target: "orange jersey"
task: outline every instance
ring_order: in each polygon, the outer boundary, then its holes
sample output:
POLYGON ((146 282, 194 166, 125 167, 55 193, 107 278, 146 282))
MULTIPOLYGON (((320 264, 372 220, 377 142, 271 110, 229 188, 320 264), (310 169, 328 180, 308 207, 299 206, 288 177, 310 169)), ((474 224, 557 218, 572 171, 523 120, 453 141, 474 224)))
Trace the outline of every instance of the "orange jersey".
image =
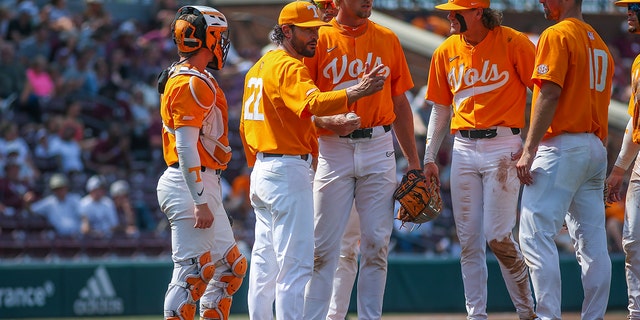
POLYGON ((532 78, 534 82, 534 88, 531 109, 535 109, 536 102, 542 80, 551 81, 563 88, 554 118, 543 139, 547 139, 563 133, 595 133, 602 141, 606 138, 608 130, 608 109, 610 102, 614 62, 606 44, 591 26, 584 22, 570 17, 544 30, 537 45, 535 68, 532 78))
POLYGON ((215 91, 204 80, 197 76, 189 74, 178 74, 169 78, 166 85, 164 93, 161 97, 161 107, 160 111, 163 124, 162 135, 164 160, 168 166, 178 162, 174 130, 184 126, 196 127, 201 129, 200 138, 197 145, 198 152, 202 166, 215 169, 224 169, 231 156, 228 139, 228 110, 226 97, 213 77, 208 72, 200 74, 208 78, 215 91), (216 140, 216 147, 215 152, 209 153, 207 150, 212 148, 204 145, 203 140, 216 140), (206 137, 203 131, 203 124, 208 129, 206 137), (211 131, 216 136, 210 136, 211 131), (206 126, 206 122, 211 125, 206 126))
POLYGON ((633 120, 633 127, 632 138, 634 143, 640 144, 640 109, 638 103, 640 99, 638 90, 640 89, 640 55, 637 55, 632 65, 631 76, 631 86, 632 92, 629 103, 628 111, 633 120))
POLYGON ((527 93, 527 87, 533 86, 530 77, 533 67, 536 48, 526 35, 508 27, 500 26, 490 30, 485 38, 476 46, 468 45, 462 35, 453 35, 446 39, 434 52, 431 61, 425 99, 441 105, 452 105, 453 111, 451 122, 452 134, 461 129, 484 129, 497 126, 523 128, 525 123, 525 112, 527 93))
POLYGON ((315 130, 311 119, 311 115, 326 116, 348 112, 346 90, 340 90, 329 92, 321 92, 311 79, 308 69, 302 61, 291 56, 284 50, 277 49, 266 54, 250 69, 246 75, 240 126, 240 132, 243 142, 249 166, 253 166, 258 152, 298 155, 313 153, 314 157, 318 152, 318 148, 315 130))
MULTIPOLYGON (((388 29, 370 21, 353 32, 348 30, 334 19, 330 22, 333 27, 322 27, 319 31, 319 37, 315 57, 304 59, 312 78, 323 92, 346 88, 357 83, 364 73, 366 63, 372 68, 380 63, 385 65, 381 72, 387 76, 384 87, 380 92, 360 99, 348 108, 361 118, 361 127, 370 127, 393 124, 395 117, 392 97, 403 94, 414 86, 406 60, 400 43, 395 34, 388 29)), ((318 134, 334 134, 330 131, 318 128, 318 134)))

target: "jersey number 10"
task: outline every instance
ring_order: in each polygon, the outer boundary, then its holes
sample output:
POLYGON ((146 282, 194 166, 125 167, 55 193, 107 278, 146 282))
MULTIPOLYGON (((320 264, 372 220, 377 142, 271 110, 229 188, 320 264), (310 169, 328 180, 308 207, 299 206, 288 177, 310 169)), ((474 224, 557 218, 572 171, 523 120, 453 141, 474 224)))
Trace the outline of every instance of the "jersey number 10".
POLYGON ((608 58, 606 50, 596 49, 589 49, 589 65, 590 85, 590 89, 594 89, 599 92, 603 92, 606 87, 608 64, 608 58))

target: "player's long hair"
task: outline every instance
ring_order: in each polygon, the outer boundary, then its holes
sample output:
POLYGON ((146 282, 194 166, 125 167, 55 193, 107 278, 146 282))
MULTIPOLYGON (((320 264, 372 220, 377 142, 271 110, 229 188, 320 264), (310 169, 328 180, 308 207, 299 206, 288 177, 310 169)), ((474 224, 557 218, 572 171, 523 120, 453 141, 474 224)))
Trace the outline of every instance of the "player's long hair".
POLYGON ((491 30, 498 26, 500 26, 502 22, 503 16, 502 12, 491 8, 484 8, 483 11, 482 18, 481 18, 483 25, 487 28, 491 30))
POLYGON ((271 32, 269 33, 269 37, 271 41, 275 44, 279 46, 284 42, 285 36, 283 31, 281 25, 275 25, 271 32))

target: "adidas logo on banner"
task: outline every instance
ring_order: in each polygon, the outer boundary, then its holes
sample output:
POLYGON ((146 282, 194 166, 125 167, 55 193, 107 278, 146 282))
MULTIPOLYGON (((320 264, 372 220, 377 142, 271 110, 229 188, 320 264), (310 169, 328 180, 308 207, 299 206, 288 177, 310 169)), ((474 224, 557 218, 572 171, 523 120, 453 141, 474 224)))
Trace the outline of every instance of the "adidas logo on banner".
POLYGON ((76 315, 105 315, 122 314, 124 310, 123 300, 117 296, 111 280, 104 266, 99 266, 91 277, 87 281, 86 285, 79 291, 79 298, 74 301, 73 309, 76 315))

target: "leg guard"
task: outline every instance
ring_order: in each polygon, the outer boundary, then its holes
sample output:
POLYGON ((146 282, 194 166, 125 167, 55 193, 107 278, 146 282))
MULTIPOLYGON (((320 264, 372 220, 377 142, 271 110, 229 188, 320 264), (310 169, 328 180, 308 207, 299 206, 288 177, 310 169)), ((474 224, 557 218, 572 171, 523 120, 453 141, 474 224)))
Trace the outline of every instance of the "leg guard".
POLYGON ((196 305, 193 303, 184 302, 179 306, 177 313, 174 311, 165 311, 165 320, 190 320, 194 319, 195 314, 196 310, 196 305))
MULTIPOLYGON (((185 272, 194 272, 183 276, 185 281, 179 281, 182 279, 177 279, 178 281, 170 284, 170 288, 166 295, 174 302, 165 305, 164 318, 167 320, 193 320, 196 312, 196 302, 201 298, 205 291, 209 282, 213 277, 215 270, 215 265, 211 260, 211 256, 210 252, 206 252, 199 256, 199 257, 176 263, 178 265, 188 268, 193 268, 192 265, 195 265, 195 270, 185 272), (176 304, 172 304, 180 300, 178 307, 174 310, 176 304)), ((165 300, 169 299, 166 296, 165 300)))
POLYGON ((240 287, 242 283, 247 270, 247 261, 243 254, 241 253, 236 245, 233 245, 225 254, 224 258, 226 265, 230 268, 230 272, 222 273, 220 280, 220 282, 226 283, 226 294, 230 296, 236 293, 240 287))
POLYGON ((216 304, 213 308, 204 307, 202 313, 201 320, 228 320, 232 301, 232 295, 236 293, 240 287, 247 270, 247 261, 243 254, 239 250, 235 244, 226 252, 221 262, 229 268, 229 271, 222 272, 217 285, 223 288, 222 295, 218 300, 216 304))
POLYGON ((204 293, 209 282, 213 277, 215 270, 215 265, 211 261, 211 256, 210 252, 206 252, 197 258, 198 272, 195 274, 188 275, 185 280, 189 285, 188 289, 190 293, 192 301, 198 301, 204 293))

